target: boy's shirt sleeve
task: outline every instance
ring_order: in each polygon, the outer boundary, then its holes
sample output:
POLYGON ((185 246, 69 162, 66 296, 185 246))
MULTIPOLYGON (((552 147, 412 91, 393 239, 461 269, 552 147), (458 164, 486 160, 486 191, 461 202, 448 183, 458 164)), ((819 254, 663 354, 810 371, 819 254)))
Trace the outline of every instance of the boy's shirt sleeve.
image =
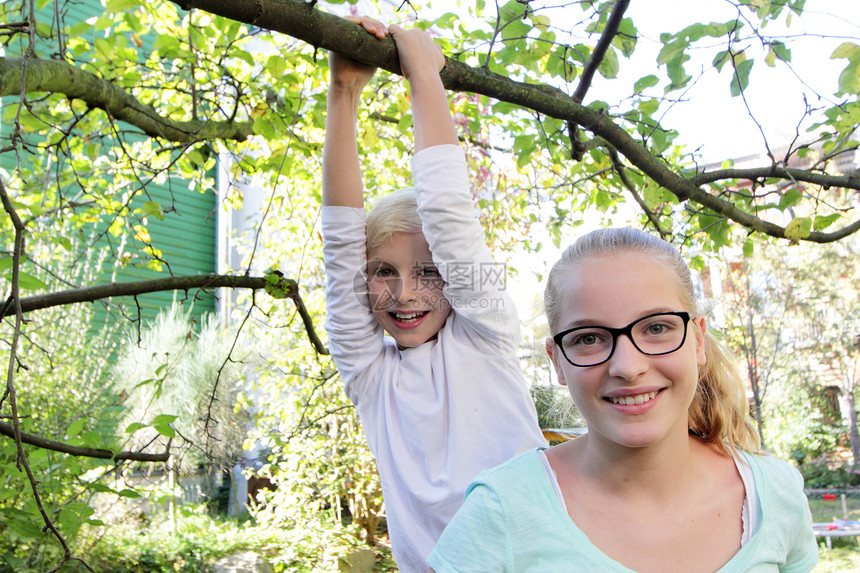
POLYGON ((372 380, 369 370, 384 351, 383 332, 370 310, 365 277, 366 253, 366 215, 363 209, 344 207, 322 207, 322 231, 324 242, 324 261, 327 278, 326 291, 326 312, 325 327, 329 336, 329 351, 337 366, 350 399, 356 404, 365 390, 363 381, 372 380))
POLYGON ((507 291, 505 263, 496 263, 487 245, 485 236, 471 192, 464 150, 460 146, 451 144, 430 147, 420 151, 413 158, 413 174, 423 228, 436 265, 446 284, 443 291, 456 314, 463 319, 479 334, 503 351, 515 350, 519 341, 519 319, 513 301, 507 291))

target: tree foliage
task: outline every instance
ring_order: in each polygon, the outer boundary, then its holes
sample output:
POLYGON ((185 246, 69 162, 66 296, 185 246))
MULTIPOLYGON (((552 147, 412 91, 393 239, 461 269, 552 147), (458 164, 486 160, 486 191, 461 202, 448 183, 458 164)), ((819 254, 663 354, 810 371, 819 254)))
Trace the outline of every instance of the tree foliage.
POLYGON ((727 275, 721 300, 724 318, 726 340, 742 359, 753 395, 753 406, 766 447, 776 450, 781 455, 798 459, 826 457, 837 444, 850 446, 855 459, 860 458, 855 401, 860 377, 858 370, 860 325, 857 321, 860 279, 856 266, 846 262, 856 260, 858 244, 855 236, 831 245, 797 245, 787 249, 772 245, 762 245, 756 248, 756 257, 736 263, 727 275), (774 427, 762 427, 766 418, 774 427))
MULTIPOLYGON (((27 487, 29 499, 0 497, 6 523, 20 524, 25 546, 39 536, 35 522, 56 533, 59 561, 73 558, 65 537, 93 516, 77 499, 82 489, 56 487, 45 505, 40 501, 48 468, 63 468, 52 483, 69 484, 99 463, 171 454, 170 450, 123 449, 123 439, 107 430, 127 413, 98 387, 108 370, 103 359, 117 350, 66 333, 141 328, 134 309, 140 294, 173 289, 191 299, 240 288, 226 361, 268 366, 259 374, 260 386, 241 400, 257 418, 253 445, 265 454, 261 470, 276 476, 289 451, 318 452, 324 443, 368 468, 370 460, 316 328, 323 311, 321 244, 316 228, 327 72, 326 50, 334 50, 391 72, 378 74, 360 112, 360 147, 369 197, 409 183, 411 109, 391 39, 378 41, 337 16, 355 8, 343 2, 304 2, 297 0, 103 0, 10 0, 0 5, 0 113, 0 189, 5 290, 3 346, 8 350, 7 384, 0 400, 4 478, 27 487), (221 275, 188 277, 172 272, 169 238, 150 233, 156 221, 181 217, 188 196, 211 193, 218 186, 217 217, 233 217, 245 202, 260 205, 252 226, 235 248, 242 261, 221 275), (93 326, 81 302, 98 301, 110 310, 110 324, 93 326), (156 273, 148 280, 113 284, 113 272, 140 268, 156 273), (251 343, 277 339, 279 348, 251 343), (154 193, 156 184, 167 189, 166 199, 154 193)), ((449 60, 442 74, 469 161, 474 191, 491 243, 536 251, 560 238, 597 211, 607 220, 633 206, 640 224, 673 241, 692 243, 714 253, 726 245, 741 245, 749 256, 757 238, 781 242, 834 243, 860 231, 856 207, 860 180, 853 160, 860 114, 860 36, 854 12, 830 14, 850 31, 820 55, 841 63, 829 91, 802 77, 796 92, 773 94, 773 99, 803 102, 803 112, 783 121, 788 140, 775 140, 758 119, 749 97, 770 69, 797 70, 792 61, 819 37, 802 31, 816 11, 835 12, 831 5, 802 0, 729 0, 705 5, 682 26, 642 15, 626 0, 557 3, 512 0, 498 3, 464 2, 443 13, 418 3, 369 2, 363 10, 432 29, 449 60), (705 160, 698 148, 710 135, 671 122, 672 114, 687 105, 696 84, 716 75, 724 104, 712 111, 727 125, 751 123, 760 129, 760 163, 742 163, 730 156, 705 160), (742 102, 740 116, 729 111, 730 102, 742 102)), ((375 486, 332 461, 339 478, 326 485, 325 497, 351 500, 349 512, 368 523, 363 535, 373 538, 375 486)), ((137 422, 171 432, 162 412, 137 422)), ((209 381, 208 400, 217 398, 217 377, 209 381)))

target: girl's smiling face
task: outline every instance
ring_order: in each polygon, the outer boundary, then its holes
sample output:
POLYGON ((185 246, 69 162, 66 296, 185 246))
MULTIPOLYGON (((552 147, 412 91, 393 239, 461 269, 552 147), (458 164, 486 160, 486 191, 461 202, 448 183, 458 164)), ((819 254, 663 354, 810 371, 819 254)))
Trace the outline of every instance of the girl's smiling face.
MULTIPOLYGON (((576 406, 587 421, 589 432, 595 439, 605 439, 625 447, 638 448, 653 445, 670 436, 687 438, 688 411, 696 389, 699 367, 705 363, 704 342, 704 317, 695 317, 690 320, 685 341, 677 351, 659 356, 648 356, 638 351, 626 335, 619 335, 612 357, 605 363, 588 367, 577 367, 569 363, 552 340, 547 339, 547 349, 561 383, 567 386, 576 406)), ((646 315, 660 312, 691 311, 683 306, 678 284, 673 278, 671 269, 663 262, 642 253, 627 252, 592 257, 566 270, 561 282, 557 332, 578 326, 591 325, 621 328, 646 315)))

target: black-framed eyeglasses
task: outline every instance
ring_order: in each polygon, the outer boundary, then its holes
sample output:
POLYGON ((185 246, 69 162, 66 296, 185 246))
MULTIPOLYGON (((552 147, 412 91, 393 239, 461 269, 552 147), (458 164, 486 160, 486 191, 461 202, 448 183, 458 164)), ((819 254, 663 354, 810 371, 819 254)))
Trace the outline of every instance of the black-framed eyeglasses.
POLYGON ((608 361, 614 353, 618 337, 623 334, 627 336, 637 350, 645 355, 654 356, 669 354, 678 350, 685 342, 690 314, 686 312, 660 312, 641 317, 622 328, 614 328, 602 326, 579 326, 555 334, 552 338, 568 362, 577 367, 586 367, 599 365, 608 361))

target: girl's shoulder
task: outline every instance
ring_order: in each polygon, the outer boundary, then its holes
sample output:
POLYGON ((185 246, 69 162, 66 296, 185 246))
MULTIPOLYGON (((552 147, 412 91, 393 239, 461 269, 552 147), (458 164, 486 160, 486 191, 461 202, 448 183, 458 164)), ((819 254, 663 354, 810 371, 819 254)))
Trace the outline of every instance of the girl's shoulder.
POLYGON ((785 503, 794 503, 787 500, 797 500, 803 504, 807 503, 805 494, 803 490, 804 480, 799 470, 788 462, 777 457, 767 454, 754 454, 743 451, 743 455, 752 469, 755 482, 755 486, 761 497, 773 501, 780 499, 785 503))

